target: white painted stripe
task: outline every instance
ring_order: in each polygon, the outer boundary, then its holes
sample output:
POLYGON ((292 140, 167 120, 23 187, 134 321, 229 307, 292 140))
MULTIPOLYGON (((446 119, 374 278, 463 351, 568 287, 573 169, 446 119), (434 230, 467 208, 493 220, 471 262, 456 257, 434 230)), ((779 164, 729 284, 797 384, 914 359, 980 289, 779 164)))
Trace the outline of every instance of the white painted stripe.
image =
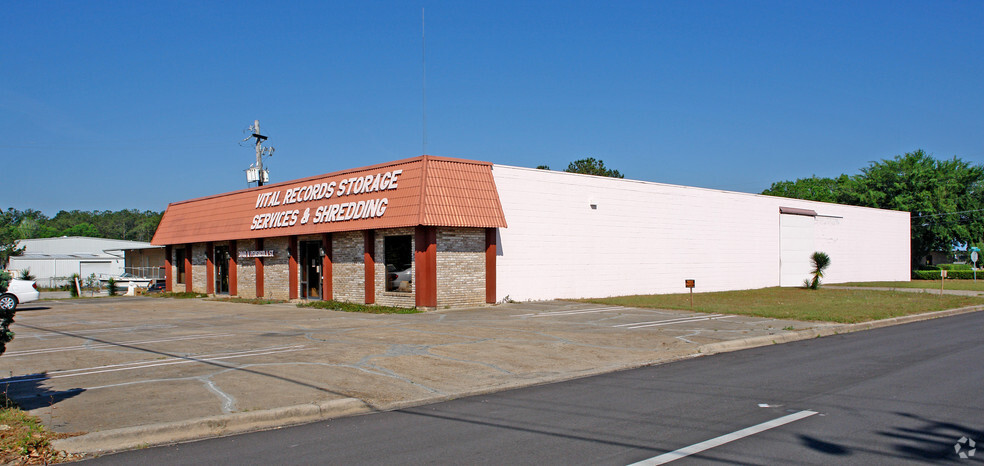
POLYGON ((597 308, 575 309, 560 311, 553 311, 513 315, 513 317, 530 317, 549 316, 573 314, 588 312, 607 312, 605 311, 620 309, 619 307, 606 307, 604 308, 597 308))
POLYGON ((664 464, 692 455, 768 430, 818 414, 816 411, 805 410, 753 426, 670 452, 635 463, 629 466, 651 466, 664 464))
POLYGON ((687 321, 695 319, 703 319, 717 317, 722 316, 722 314, 708 314, 706 315, 696 315, 684 317, 654 321, 635 322, 622 324, 613 325, 613 327, 627 327, 631 326, 648 324, 669 323, 677 321, 687 321))
POLYGON ((236 354, 231 354, 219 357, 199 358, 177 358, 139 363, 133 363, 110 366, 103 366, 96 368, 91 368, 86 372, 68 373, 87 369, 81 369, 50 372, 43 376, 32 378, 23 378, 14 380, 8 379, 0 379, 0 383, 5 385, 53 379, 131 370, 141 369, 178 364, 199 363, 254 356, 285 353, 304 350, 302 345, 295 347, 286 347, 267 350, 259 350, 236 354), (141 364, 133 367, 125 367, 123 366, 141 364))
POLYGON ((294 345, 292 346, 283 346, 233 352, 226 352, 207 354, 200 354, 192 356, 178 356, 153 360, 147 360, 116 364, 96 366, 92 367, 52 371, 47 372, 48 375, 57 374, 64 374, 83 371, 91 371, 103 369, 133 366, 137 366, 172 361, 184 361, 209 360, 209 358, 236 356, 248 356, 257 353, 298 348, 303 348, 305 345, 294 345))
POLYGON ((583 314, 587 313, 606 312, 629 309, 622 307, 608 307, 604 308, 574 309, 573 310, 536 313, 518 315, 514 315, 511 317, 546 317, 559 316, 583 314))
POLYGON ((142 344, 168 342, 207 338, 213 338, 235 336, 234 334, 205 334, 201 335, 195 335, 152 340, 144 340, 113 343, 106 343, 87 345, 79 345, 64 347, 48 348, 32 350, 11 351, 4 353, 8 356, 20 356, 52 353, 56 352, 73 351, 78 351, 103 348, 142 344))
POLYGON ((699 318, 695 318, 688 320, 684 321, 661 323, 657 323, 641 325, 631 326, 626 328, 633 329, 675 324, 688 323, 702 321, 722 319, 734 317, 735 316, 723 316, 719 317, 715 317, 709 318, 705 317, 699 318))
MULTIPOLYGON (((178 325, 164 324, 159 325, 152 325, 125 327, 108 328, 85 330, 72 330, 70 335, 64 335, 68 331, 54 330, 50 330, 39 333, 17 333, 17 338, 40 338, 63 337, 69 338, 93 334, 115 332, 129 332, 147 330, 154 330, 168 328, 174 328, 178 325)), ((62 324, 58 326, 48 326, 53 328, 58 327, 70 327, 76 324, 62 324)))

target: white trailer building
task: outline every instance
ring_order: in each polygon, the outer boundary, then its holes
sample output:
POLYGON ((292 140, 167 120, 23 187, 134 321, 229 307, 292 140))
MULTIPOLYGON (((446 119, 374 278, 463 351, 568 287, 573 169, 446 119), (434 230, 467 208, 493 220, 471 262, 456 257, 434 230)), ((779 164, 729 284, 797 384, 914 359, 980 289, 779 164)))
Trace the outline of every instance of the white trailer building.
POLYGON ((15 273, 28 269, 36 278, 40 287, 56 287, 68 283, 68 277, 78 273, 83 278, 93 274, 100 278, 119 275, 125 271, 125 250, 162 250, 146 242, 86 237, 57 237, 53 238, 25 239, 18 241, 17 246, 26 248, 22 255, 10 257, 7 269, 15 273))

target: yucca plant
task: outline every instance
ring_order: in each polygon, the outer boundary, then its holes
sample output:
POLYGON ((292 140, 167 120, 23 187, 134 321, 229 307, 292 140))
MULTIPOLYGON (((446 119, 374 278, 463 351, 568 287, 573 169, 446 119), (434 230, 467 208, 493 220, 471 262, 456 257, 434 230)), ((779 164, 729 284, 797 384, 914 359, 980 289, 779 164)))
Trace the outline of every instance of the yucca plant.
POLYGON ((830 265, 830 258, 826 253, 817 251, 811 255, 811 261, 813 265, 813 269, 811 272, 813 279, 810 283, 809 287, 814 290, 819 289, 820 287, 820 279, 823 278, 824 270, 830 265))

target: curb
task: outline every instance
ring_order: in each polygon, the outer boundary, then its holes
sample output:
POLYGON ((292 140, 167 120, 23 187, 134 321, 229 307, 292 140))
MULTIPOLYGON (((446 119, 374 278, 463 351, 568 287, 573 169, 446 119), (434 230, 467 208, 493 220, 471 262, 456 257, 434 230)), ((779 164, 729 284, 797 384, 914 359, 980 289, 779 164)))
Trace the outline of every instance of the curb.
POLYGON ((354 398, 344 398, 318 403, 306 404, 256 411, 220 415, 197 419, 162 423, 101 431, 52 441, 52 447, 73 454, 91 453, 95 454, 146 447, 150 445, 157 445, 215 437, 317 421, 346 416, 369 413, 375 411, 361 400, 354 398))
POLYGON ((960 308, 892 318, 853 324, 845 324, 805 330, 795 331, 783 334, 763 336, 705 344, 698 347, 697 352, 701 355, 709 355, 771 345, 848 333, 892 326, 946 317, 984 310, 984 306, 977 305, 960 308))
POLYGON ((690 358, 816 338, 898 325, 980 311, 984 311, 984 306, 969 306, 961 308, 886 319, 862 323, 837 325, 778 334, 712 343, 699 346, 693 354, 633 364, 606 367, 558 377, 516 381, 500 385, 464 391, 459 393, 393 402, 378 406, 373 406, 358 398, 348 398, 255 411, 220 415, 203 418, 100 431, 52 441, 53 448, 72 454, 98 454, 230 435, 320 421, 341 417, 402 409, 456 399, 545 384, 562 382, 619 371, 668 363, 690 358))

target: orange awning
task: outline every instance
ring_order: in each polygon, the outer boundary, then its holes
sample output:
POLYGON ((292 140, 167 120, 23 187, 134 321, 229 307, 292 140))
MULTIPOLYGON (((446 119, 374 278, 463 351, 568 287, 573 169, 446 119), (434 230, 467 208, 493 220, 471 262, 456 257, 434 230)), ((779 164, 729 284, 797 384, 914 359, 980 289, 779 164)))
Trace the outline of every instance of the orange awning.
POLYGON ((507 226, 493 178, 491 163, 426 155, 398 161, 174 203, 168 206, 151 243, 161 245, 312 234, 331 232, 406 227, 421 225, 432 226, 491 228, 507 226))

